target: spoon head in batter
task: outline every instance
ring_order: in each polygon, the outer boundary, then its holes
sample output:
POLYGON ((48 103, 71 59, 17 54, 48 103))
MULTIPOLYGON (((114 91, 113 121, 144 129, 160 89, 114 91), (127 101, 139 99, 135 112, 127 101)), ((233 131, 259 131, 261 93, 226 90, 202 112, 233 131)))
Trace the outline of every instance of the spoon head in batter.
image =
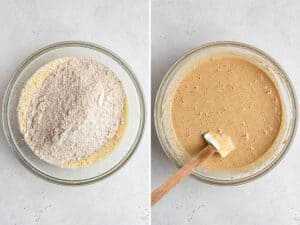
POLYGON ((205 133, 203 136, 206 141, 213 146, 216 150, 222 157, 226 157, 229 153, 235 149, 235 147, 230 137, 222 132, 218 131, 219 132, 213 132, 212 131, 205 133))

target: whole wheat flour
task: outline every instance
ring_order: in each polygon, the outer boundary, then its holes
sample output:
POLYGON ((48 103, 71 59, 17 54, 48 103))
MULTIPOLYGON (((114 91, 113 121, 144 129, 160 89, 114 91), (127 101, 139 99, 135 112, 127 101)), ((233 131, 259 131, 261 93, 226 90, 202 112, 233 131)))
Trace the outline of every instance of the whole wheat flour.
POLYGON ((98 62, 92 59, 82 58, 72 58, 72 59, 58 66, 49 76, 44 82, 40 90, 33 96, 27 112, 25 138, 34 153, 43 160, 56 165, 61 165, 67 162, 72 162, 80 160, 88 156, 105 145, 106 142, 113 137, 122 122, 122 118, 123 106, 125 95, 121 82, 110 69, 98 62))

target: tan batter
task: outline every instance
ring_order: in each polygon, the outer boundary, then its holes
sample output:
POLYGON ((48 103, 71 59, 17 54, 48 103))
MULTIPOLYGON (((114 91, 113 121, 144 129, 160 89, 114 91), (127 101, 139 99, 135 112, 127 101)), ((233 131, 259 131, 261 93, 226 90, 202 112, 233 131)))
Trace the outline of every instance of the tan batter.
POLYGON ((198 152, 201 148, 205 146, 205 142, 201 135, 208 131, 223 131, 231 137, 236 147, 235 151, 231 152, 225 159, 216 154, 205 163, 204 167, 211 169, 232 169, 245 167, 254 162, 259 158, 266 153, 274 141, 280 129, 282 112, 280 98, 276 87, 266 73, 255 65, 243 59, 236 58, 216 57, 203 62, 190 73, 186 75, 179 85, 175 93, 172 106, 172 115, 173 127, 177 138, 185 150, 192 155, 198 152))
MULTIPOLYGON (((19 102, 18 109, 18 115, 20 127, 21 132, 24 134, 26 130, 26 121, 27 111, 30 104, 32 98, 37 91, 41 88, 43 83, 48 77, 57 67, 57 66, 66 62, 73 58, 67 57, 63 58, 60 58, 49 63, 42 67, 35 73, 33 75, 27 82, 25 87, 22 91, 19 102)), ((128 120, 128 104, 125 98, 123 113, 123 123, 119 127, 116 133, 113 138, 108 141, 105 146, 98 150, 93 153, 86 158, 78 161, 65 163, 64 165, 61 165, 61 167, 68 167, 72 168, 81 167, 85 167, 96 162, 105 158, 110 154, 111 154, 116 147, 120 142, 125 132, 127 126, 128 120)))

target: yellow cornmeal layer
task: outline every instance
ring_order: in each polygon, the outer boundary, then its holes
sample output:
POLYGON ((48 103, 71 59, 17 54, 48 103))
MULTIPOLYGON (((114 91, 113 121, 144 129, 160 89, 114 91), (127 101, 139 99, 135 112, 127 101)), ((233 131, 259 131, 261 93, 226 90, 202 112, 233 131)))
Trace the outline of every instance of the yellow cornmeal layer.
MULTIPOLYGON (((60 58, 53 61, 40 68, 27 82, 25 87, 22 91, 19 102, 18 109, 18 116, 21 133, 24 134, 26 131, 26 118, 28 109, 31 102, 32 97, 39 91, 43 83, 52 72, 60 65, 70 60, 74 59, 74 57, 63 57, 65 58, 60 58)), ((120 142, 125 132, 127 126, 128 120, 128 104, 126 98, 124 99, 123 114, 123 123, 119 127, 116 133, 113 138, 108 141, 104 146, 87 157, 79 161, 71 162, 64 163, 61 167, 70 168, 74 168, 85 167, 103 159, 107 157, 117 146, 120 142)))

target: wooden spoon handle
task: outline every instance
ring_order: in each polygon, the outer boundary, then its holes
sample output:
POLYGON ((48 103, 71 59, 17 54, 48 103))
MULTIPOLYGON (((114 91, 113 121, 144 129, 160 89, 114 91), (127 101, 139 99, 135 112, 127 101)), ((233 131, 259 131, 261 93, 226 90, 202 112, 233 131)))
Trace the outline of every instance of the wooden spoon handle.
POLYGON ((166 181, 160 186, 152 192, 151 197, 151 206, 155 205, 159 200, 163 197, 175 186, 179 183, 186 177, 192 173, 195 168, 199 166, 199 164, 206 160, 209 157, 216 151, 213 146, 209 145, 208 144, 205 148, 198 153, 186 164, 173 175, 166 181))

